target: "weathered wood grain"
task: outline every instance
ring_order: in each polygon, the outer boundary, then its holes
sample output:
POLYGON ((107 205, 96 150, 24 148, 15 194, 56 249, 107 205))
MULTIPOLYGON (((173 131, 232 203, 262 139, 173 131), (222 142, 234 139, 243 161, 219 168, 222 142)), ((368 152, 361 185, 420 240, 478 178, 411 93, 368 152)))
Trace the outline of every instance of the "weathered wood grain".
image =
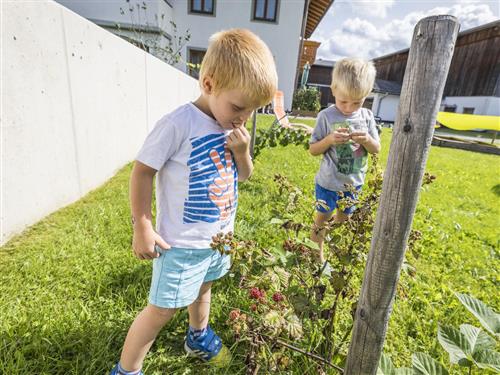
POLYGON ((459 28, 456 18, 451 16, 433 16, 421 20, 415 27, 402 88, 401 98, 393 134, 371 246, 366 268, 345 370, 345 374, 353 375, 376 374, 377 369, 382 350, 395 293, 421 185, 436 118, 439 107, 459 28))

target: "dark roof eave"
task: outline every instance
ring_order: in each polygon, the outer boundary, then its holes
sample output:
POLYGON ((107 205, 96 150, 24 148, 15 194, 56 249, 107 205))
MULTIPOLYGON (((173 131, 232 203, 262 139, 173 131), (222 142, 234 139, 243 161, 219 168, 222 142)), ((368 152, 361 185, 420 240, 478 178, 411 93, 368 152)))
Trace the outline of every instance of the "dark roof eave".
MULTIPOLYGON (((317 21, 312 18, 313 17, 312 13, 308 11, 307 15, 306 28, 304 35, 306 39, 310 38, 319 24, 326 14, 332 5, 334 1, 335 0, 326 0, 330 3, 322 10, 320 18, 317 21)), ((309 7, 307 8, 310 8, 314 1, 315 0, 310 0, 309 7)))

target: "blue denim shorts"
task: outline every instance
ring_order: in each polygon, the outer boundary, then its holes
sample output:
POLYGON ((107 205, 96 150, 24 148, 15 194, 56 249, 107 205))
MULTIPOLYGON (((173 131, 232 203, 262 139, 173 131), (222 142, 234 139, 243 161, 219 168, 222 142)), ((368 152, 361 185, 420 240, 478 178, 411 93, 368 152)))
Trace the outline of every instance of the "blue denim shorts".
POLYGON ((149 296, 149 303, 156 306, 166 308, 178 308, 187 306, 194 302, 198 296, 201 287, 203 283, 219 279, 227 273, 230 267, 231 259, 229 255, 222 255, 217 251, 210 248, 206 249, 189 249, 172 247, 171 249, 165 250, 160 250, 160 257, 153 259, 153 269, 152 278, 149 296))
MULTIPOLYGON (((339 196, 338 192, 329 190, 322 187, 316 183, 315 186, 316 206, 316 210, 323 213, 329 213, 333 211, 338 208, 337 202, 341 199, 346 197, 350 197, 357 200, 357 195, 347 191, 343 192, 344 196, 343 197, 339 196)), ((356 207, 352 206, 342 211, 346 214, 351 214, 355 211, 356 207)), ((362 186, 355 187, 357 191, 360 191, 362 186)))

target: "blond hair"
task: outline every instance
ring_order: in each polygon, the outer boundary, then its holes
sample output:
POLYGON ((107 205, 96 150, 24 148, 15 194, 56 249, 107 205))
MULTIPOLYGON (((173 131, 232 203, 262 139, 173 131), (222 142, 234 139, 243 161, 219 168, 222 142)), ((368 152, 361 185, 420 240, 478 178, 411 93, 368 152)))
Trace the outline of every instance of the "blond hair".
POLYGON ((368 96, 372 90, 375 80, 376 74, 376 70, 372 62, 356 58, 346 58, 339 60, 335 65, 332 75, 331 90, 335 97, 335 93, 345 95, 352 99, 362 99, 368 96))
POLYGON ((201 65, 199 80, 200 86, 206 76, 211 78, 214 92, 216 96, 221 90, 241 89, 257 107, 271 102, 277 88, 277 73, 273 57, 267 45, 257 36, 248 30, 242 29, 231 29, 214 33, 210 38, 208 48, 201 65))

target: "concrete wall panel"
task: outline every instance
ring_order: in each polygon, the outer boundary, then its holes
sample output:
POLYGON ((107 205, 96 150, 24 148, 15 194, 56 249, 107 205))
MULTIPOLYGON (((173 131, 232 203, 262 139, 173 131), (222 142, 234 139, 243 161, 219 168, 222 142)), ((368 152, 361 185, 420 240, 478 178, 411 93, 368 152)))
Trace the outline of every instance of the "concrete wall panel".
POLYGON ((25 2, 1 2, 3 21, 1 30, 2 46, 2 116, 1 120, 2 140, 2 207, 1 243, 50 213, 74 201, 103 183, 125 164, 133 159, 152 125, 162 116, 185 102, 194 100, 199 91, 197 81, 51 0, 25 2))

